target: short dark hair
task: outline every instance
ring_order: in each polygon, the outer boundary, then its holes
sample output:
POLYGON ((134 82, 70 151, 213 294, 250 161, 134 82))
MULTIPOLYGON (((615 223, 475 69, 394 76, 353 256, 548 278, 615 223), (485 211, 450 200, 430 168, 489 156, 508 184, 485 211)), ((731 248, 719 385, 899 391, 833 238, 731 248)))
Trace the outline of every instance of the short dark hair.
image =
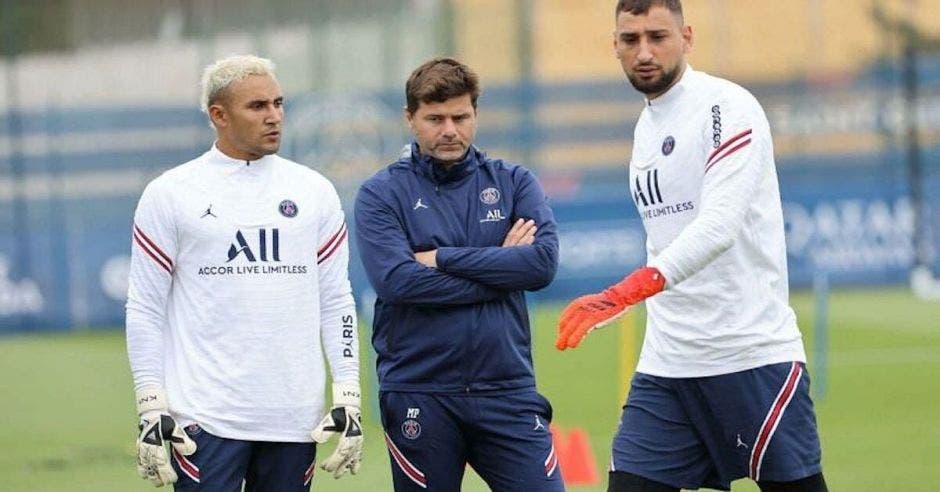
POLYGON ((618 0, 615 12, 615 17, 621 12, 627 12, 634 15, 639 15, 646 14, 652 6, 660 6, 665 8, 682 19, 683 15, 681 0, 618 0))
POLYGON ((438 57, 424 63, 413 71, 407 81, 405 86, 407 109, 409 113, 414 114, 420 103, 444 102, 452 98, 470 94, 472 106, 475 110, 480 92, 479 78, 475 72, 464 64, 452 58, 444 57, 438 57))

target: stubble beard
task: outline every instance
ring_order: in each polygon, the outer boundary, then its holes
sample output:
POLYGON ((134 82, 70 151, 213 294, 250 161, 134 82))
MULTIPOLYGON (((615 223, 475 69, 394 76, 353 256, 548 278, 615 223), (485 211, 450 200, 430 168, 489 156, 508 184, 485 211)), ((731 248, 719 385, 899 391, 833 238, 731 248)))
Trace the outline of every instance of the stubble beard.
POLYGON ((272 155, 277 153, 280 147, 281 143, 281 139, 279 138, 274 142, 270 142, 266 141, 266 137, 262 137, 261 141, 255 146, 255 150, 262 156, 272 155))
POLYGON ((451 165, 461 161, 467 153, 467 147, 461 144, 457 150, 439 150, 436 148, 427 153, 432 157, 439 162, 451 165))
POLYGON ((673 69, 667 72, 663 72, 663 74, 660 78, 650 81, 644 81, 635 76, 628 73, 627 77, 632 86, 638 91, 648 96, 662 94, 674 83, 678 76, 681 66, 677 64, 673 69))

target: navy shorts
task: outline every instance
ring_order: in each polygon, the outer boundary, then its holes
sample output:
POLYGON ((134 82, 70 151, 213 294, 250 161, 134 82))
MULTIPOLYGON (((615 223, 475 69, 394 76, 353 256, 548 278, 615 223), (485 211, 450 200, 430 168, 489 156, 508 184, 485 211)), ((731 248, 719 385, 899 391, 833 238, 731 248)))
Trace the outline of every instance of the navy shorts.
POLYGON ((693 489, 705 487, 729 491, 731 481, 745 476, 757 481, 793 481, 821 472, 821 453, 813 405, 809 395, 809 377, 803 363, 787 362, 729 374, 698 378, 667 378, 635 373, 612 448, 611 471, 624 471, 678 488, 693 489))
POLYGON ((241 492, 243 483, 245 492, 309 492, 315 469, 316 447, 314 443, 292 443, 245 441, 222 438, 206 432, 196 424, 185 427, 186 432, 197 444, 197 451, 192 456, 184 456, 172 449, 172 464, 179 478, 173 489, 178 492, 241 492))
POLYGON ((459 491, 467 464, 482 477, 493 491, 564 491, 549 425, 553 412, 548 401, 533 389, 524 391, 482 396, 478 394, 460 395, 402 392, 380 392, 381 417, 390 458, 395 491, 459 491))

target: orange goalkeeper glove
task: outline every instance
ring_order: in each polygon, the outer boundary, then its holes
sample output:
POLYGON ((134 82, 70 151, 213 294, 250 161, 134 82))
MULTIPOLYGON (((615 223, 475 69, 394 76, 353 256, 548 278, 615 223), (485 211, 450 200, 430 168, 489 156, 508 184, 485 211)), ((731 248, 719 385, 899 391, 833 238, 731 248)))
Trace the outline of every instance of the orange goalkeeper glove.
POLYGON ((619 283, 613 285, 601 293, 582 296, 571 302, 562 312, 558 327, 559 332, 555 343, 556 349, 576 348, 583 338, 594 329, 606 325, 626 312, 630 307, 663 290, 666 280, 656 268, 645 267, 636 270, 619 283))

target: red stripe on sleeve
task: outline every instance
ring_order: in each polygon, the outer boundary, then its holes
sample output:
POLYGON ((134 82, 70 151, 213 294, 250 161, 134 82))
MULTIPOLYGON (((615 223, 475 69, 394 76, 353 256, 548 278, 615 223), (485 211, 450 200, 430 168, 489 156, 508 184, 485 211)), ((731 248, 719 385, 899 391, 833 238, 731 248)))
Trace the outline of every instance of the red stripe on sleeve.
POLYGON ((342 235, 333 245, 332 249, 323 255, 319 257, 317 263, 319 264, 326 260, 334 254, 339 248, 343 243, 347 235, 345 230, 343 230, 342 235))
POLYGON ((173 263, 170 257, 163 252, 138 226, 134 223, 134 228, 135 232, 139 234, 142 239, 152 248, 154 252, 160 255, 172 269, 173 263))
POLYGON ((145 253, 149 256, 159 265, 168 272, 172 274, 172 267, 166 263, 164 261, 161 257, 152 251, 148 245, 144 240, 140 234, 135 229, 133 236, 135 241, 145 253))
POLYGON ((346 231, 346 226, 345 222, 343 222, 337 232, 319 249, 317 253, 318 257, 328 250, 333 246, 335 241, 342 235, 344 236, 346 231))
POLYGON ((706 166, 712 164, 712 160, 720 153, 738 140, 747 136, 752 133, 752 129, 747 129, 732 137, 715 149, 709 156, 706 162, 706 166))
POLYGON ((724 159, 737 151, 751 143, 751 139, 747 139, 736 146, 730 149, 725 153, 717 159, 707 165, 704 172, 706 173, 717 164, 724 159))

